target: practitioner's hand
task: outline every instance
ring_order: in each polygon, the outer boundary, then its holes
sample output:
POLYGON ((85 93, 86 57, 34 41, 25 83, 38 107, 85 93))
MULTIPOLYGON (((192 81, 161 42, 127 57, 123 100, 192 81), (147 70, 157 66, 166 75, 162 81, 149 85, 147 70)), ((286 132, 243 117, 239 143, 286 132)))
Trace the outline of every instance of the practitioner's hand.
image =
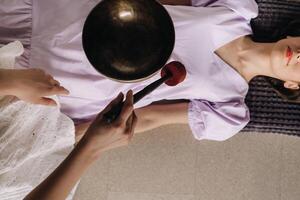
POLYGON ((46 97, 54 95, 65 95, 69 94, 68 90, 61 86, 59 82, 50 75, 45 73, 42 69, 27 69, 25 70, 6 70, 2 71, 2 81, 6 79, 6 83, 8 83, 8 87, 7 94, 15 96, 24 101, 35 104, 54 106, 57 104, 53 99, 46 97))
POLYGON ((87 144, 89 149, 94 155, 98 155, 102 152, 110 149, 122 146, 127 145, 133 136, 134 130, 137 122, 137 118, 134 112, 133 107, 133 96, 132 91, 129 91, 126 96, 126 101, 125 99, 124 105, 121 112, 119 116, 116 120, 111 123, 107 123, 105 119, 103 119, 103 115, 109 111, 113 106, 117 104, 123 100, 123 94, 121 94, 108 105, 97 117, 91 125, 84 136, 81 141, 87 144))
POLYGON ((65 199, 74 186, 90 165, 96 161, 101 153, 106 150, 127 144, 132 137, 137 119, 134 114, 133 107, 133 98, 131 90, 128 94, 120 115, 114 122, 107 124, 102 118, 104 113, 108 112, 111 108, 111 107, 119 102, 123 100, 123 95, 120 95, 101 112, 89 128, 86 134, 69 155, 49 177, 45 180, 29 194, 25 198, 24 200, 34 200, 39 199, 48 200, 65 199))

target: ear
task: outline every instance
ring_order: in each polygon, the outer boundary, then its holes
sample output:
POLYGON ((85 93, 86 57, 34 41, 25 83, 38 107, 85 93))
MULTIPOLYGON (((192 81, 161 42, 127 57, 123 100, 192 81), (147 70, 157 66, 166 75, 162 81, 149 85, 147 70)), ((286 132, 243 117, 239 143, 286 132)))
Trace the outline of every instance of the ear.
POLYGON ((296 90, 299 89, 299 84, 295 82, 291 81, 287 81, 285 82, 284 83, 284 87, 288 89, 296 90))

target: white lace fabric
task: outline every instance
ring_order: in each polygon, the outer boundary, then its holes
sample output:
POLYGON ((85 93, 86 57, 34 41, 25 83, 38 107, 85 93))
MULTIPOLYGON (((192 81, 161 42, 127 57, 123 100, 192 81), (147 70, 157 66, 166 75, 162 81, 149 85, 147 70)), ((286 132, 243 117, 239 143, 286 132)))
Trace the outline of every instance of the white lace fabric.
MULTIPOLYGON (((15 200, 22 199, 54 170, 66 157, 72 149, 75 142, 75 133, 73 121, 59 111, 59 107, 49 107, 29 104, 11 97, 3 97, 0 100, 0 200, 15 200)), ((13 68, 15 57, 22 54, 23 48, 21 42, 14 42, 0 48, 0 68, 13 68)), ((68 199, 73 199, 70 194, 68 199)))

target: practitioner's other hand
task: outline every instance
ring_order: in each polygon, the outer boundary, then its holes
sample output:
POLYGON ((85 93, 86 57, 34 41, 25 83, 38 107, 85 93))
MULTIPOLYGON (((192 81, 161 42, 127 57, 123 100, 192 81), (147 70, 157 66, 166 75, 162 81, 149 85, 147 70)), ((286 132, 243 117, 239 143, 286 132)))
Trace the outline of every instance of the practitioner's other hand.
POLYGON ((99 155, 100 153, 110 149, 116 148, 122 146, 127 145, 133 136, 134 130, 137 122, 137 118, 134 112, 133 107, 133 96, 132 91, 129 91, 126 96, 126 100, 125 101, 121 112, 117 119, 111 123, 107 123, 103 116, 106 113, 115 105, 119 103, 123 100, 123 95, 122 93, 107 106, 97 117, 93 122, 80 142, 87 144, 88 148, 93 155, 99 155))
POLYGON ((2 80, 8 79, 6 81, 8 87, 7 94, 15 96, 24 101, 31 103, 51 106, 55 106, 56 102, 52 99, 47 97, 54 95, 68 95, 70 91, 59 85, 61 84, 50 75, 45 73, 42 69, 26 69, 24 70, 4 70, 2 74, 2 80))

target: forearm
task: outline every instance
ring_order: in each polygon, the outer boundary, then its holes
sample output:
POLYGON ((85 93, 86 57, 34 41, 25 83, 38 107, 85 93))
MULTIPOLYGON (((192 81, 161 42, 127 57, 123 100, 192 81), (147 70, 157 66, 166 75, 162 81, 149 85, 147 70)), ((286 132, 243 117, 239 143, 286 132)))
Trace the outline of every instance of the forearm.
POLYGON ((79 142, 84 135, 88 129, 92 122, 85 122, 87 123, 83 123, 75 126, 75 139, 76 143, 79 142))
POLYGON ((10 74, 9 73, 10 70, 4 69, 0 69, 0 96, 11 95, 12 95, 11 93, 12 83, 9 79, 10 74))
POLYGON ((182 5, 191 6, 191 0, 158 0, 161 4, 168 5, 182 5))
POLYGON ((74 149, 71 153, 59 166, 54 172, 29 194, 26 196, 25 200, 37 200, 41 199, 46 200, 64 200, 68 195, 77 182, 87 169, 100 155, 94 155, 90 153, 83 139, 74 149))
POLYGON ((136 127, 136 131, 137 133, 142 132, 156 128, 162 126, 170 124, 187 124, 188 122, 188 102, 183 102, 179 103, 174 103, 156 104, 150 105, 142 108, 136 109, 135 113, 139 119, 136 127))
MULTIPOLYGON (((186 101, 184 102, 169 103, 171 102, 167 101, 164 103, 154 104, 137 109, 135 111, 138 119, 137 124, 135 129, 135 133, 139 133, 147 131, 162 126, 170 124, 181 124, 179 123, 188 124, 188 106, 189 102, 186 101)), ((84 123, 76 126, 76 141, 79 141, 89 127, 91 123, 84 123)))

